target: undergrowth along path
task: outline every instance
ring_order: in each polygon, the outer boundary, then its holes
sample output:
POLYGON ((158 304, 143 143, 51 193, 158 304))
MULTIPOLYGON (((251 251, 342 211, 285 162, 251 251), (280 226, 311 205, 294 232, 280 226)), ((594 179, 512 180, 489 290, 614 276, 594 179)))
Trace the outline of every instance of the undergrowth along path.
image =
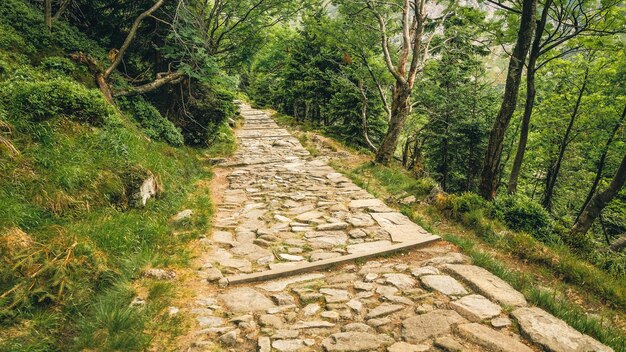
POLYGON ((216 195, 217 203, 213 234, 201 241, 203 247, 199 275, 205 286, 197 286, 197 300, 189 307, 198 324, 189 343, 191 351, 211 351, 224 348, 235 351, 425 351, 435 348, 469 351, 537 351, 544 347, 556 351, 611 351, 611 349, 580 333, 540 309, 528 307, 525 297, 496 276, 481 268, 470 264, 469 258, 457 252, 455 246, 442 241, 421 248, 374 259, 362 260, 295 276, 276 277, 261 282, 243 285, 229 285, 229 278, 254 275, 261 280, 266 272, 291 274, 294 269, 313 266, 315 262, 332 262, 387 250, 395 245, 415 241, 433 242, 435 237, 328 166, 328 157, 322 156, 312 157, 286 129, 281 128, 263 112, 243 105, 244 127, 238 130, 239 150, 224 166, 221 193, 216 195), (520 328, 528 338, 519 335, 520 328))

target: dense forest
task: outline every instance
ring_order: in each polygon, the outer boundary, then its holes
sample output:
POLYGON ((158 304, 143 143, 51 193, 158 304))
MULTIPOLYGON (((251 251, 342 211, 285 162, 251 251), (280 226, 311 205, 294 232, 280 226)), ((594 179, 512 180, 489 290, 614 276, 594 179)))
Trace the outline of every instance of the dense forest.
MULTIPOLYGON (((236 147, 229 123, 236 124, 236 99, 247 100, 255 106, 275 110, 294 126, 315 129, 373 157, 374 165, 399 168, 421 183, 428 199, 442 199, 443 213, 469 225, 484 218, 497 221, 511 231, 526 233, 548 248, 559 248, 616 281, 626 276, 626 3, 622 0, 487 0, 483 1, 371 0, 4 0, 0 2, 0 326, 0 351, 146 350, 154 342, 145 331, 175 336, 182 323, 154 319, 168 305, 150 307, 140 314, 128 307, 143 267, 167 264, 186 266, 190 260, 184 244, 206 229, 211 215, 209 195, 193 195, 193 182, 211 176, 206 159, 229 154, 236 147), (207 211, 192 222, 172 225, 167 219, 188 203, 206 205, 207 211), (149 196, 160 200, 149 205, 136 189, 147 181, 153 186, 149 196), (170 236, 173 227, 183 235, 170 236)), ((601 292, 614 308, 626 307, 626 295, 620 287, 601 292)), ((171 288, 155 285, 148 288, 152 296, 166 295, 171 288)))

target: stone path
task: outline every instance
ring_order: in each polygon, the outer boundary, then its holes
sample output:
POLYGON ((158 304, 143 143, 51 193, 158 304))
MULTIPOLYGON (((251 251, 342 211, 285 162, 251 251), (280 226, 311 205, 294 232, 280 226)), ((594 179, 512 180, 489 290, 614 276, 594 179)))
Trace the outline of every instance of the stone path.
POLYGON ((349 258, 407 243, 432 242, 433 236, 329 167, 325 157, 312 157, 288 131, 278 126, 264 113, 243 105, 244 127, 237 131, 239 151, 224 165, 228 171, 215 218, 215 231, 203 241, 203 262, 198 274, 202 283, 190 310, 198 322, 189 351, 413 351, 538 351, 542 349, 554 351, 612 351, 593 339, 576 331, 540 309, 528 307, 523 296, 506 283, 482 268, 471 265, 469 259, 443 241, 400 254, 348 263, 328 269, 234 286, 232 279, 246 275, 262 275, 270 271, 287 271, 314 263, 349 258))

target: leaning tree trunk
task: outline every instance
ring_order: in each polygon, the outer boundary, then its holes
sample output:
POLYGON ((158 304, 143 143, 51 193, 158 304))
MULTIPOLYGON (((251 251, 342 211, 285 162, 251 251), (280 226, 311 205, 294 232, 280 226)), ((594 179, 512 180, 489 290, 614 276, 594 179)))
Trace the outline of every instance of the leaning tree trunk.
POLYGON ((626 106, 625 106, 620 119, 614 128, 611 134, 604 147, 603 151, 599 160, 597 164, 597 168, 595 177, 591 188, 577 216, 576 220, 578 220, 580 216, 588 204, 595 193, 599 184, 601 180, 606 160, 607 155, 611 145, 619 129, 622 125, 626 117, 626 106))
POLYGON ((500 109, 490 133, 489 142, 485 156, 479 191, 483 197, 490 200, 494 198, 496 194, 498 185, 501 157, 505 134, 516 107, 522 71, 526 57, 528 53, 534 30, 536 26, 535 19, 537 0, 524 0, 522 10, 521 22, 517 37, 516 44, 510 59, 503 100, 500 109))
POLYGON ((562 162, 566 148, 569 142, 569 138, 582 101, 587 84, 588 78, 588 69, 586 69, 583 80, 583 84, 579 92, 567 129, 559 147, 559 151, 558 156, 555 162, 551 167, 548 173, 548 176, 546 180, 546 187, 544 192, 543 203, 544 208, 551 211, 553 194, 557 179, 559 175, 562 162))
POLYGON ((585 208, 571 229, 571 235, 575 238, 586 234, 595 220, 610 201, 614 199, 626 182, 626 154, 625 154, 615 175, 607 189, 600 193, 596 194, 585 208))
POLYGON ((410 111, 410 96, 411 90, 408 86, 398 83, 395 90, 391 108, 392 114, 387 133, 384 138, 379 148, 375 158, 376 162, 386 165, 390 162, 394 155, 397 146, 398 140, 410 111))

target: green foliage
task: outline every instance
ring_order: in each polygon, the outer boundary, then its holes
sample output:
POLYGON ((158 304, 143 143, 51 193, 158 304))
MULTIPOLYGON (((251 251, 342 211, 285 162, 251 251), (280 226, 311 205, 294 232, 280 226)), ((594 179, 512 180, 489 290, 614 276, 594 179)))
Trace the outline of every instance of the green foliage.
POLYGON ((34 82, 16 81, 0 84, 0 99, 8 112, 9 118, 17 122, 23 119, 40 122, 59 116, 66 116, 81 122, 87 122, 96 126, 101 126, 108 122, 112 122, 115 118, 115 111, 104 99, 99 91, 86 88, 82 85, 75 82, 60 78, 51 80, 34 82))
POLYGON ((51 33, 46 30, 42 13, 23 0, 5 0, 0 3, 0 34, 8 33, 8 37, 0 40, 0 47, 16 52, 25 54, 35 60, 39 59, 43 55, 57 53, 61 50, 66 52, 83 51, 99 58, 105 58, 105 52, 92 40, 68 24, 62 21, 56 22, 51 33))
POLYGON ((547 211, 536 202, 525 195, 516 194, 514 195, 504 195, 497 197, 491 205, 492 216, 500 220, 510 228, 516 231, 523 231, 533 235, 540 239, 547 240, 553 229, 551 217, 547 211))
POLYGON ((487 202, 481 197, 477 194, 470 192, 466 192, 459 195, 452 194, 445 199, 445 208, 451 211, 455 216, 459 216, 464 213, 468 213, 474 211, 485 208, 487 202))
POLYGON ((156 108, 141 97, 135 97, 133 98, 125 98, 119 100, 119 105, 128 115, 133 117, 141 126, 148 137, 165 142, 173 146, 179 146, 183 145, 184 141, 183 137, 180 131, 173 123, 162 116, 156 108))

